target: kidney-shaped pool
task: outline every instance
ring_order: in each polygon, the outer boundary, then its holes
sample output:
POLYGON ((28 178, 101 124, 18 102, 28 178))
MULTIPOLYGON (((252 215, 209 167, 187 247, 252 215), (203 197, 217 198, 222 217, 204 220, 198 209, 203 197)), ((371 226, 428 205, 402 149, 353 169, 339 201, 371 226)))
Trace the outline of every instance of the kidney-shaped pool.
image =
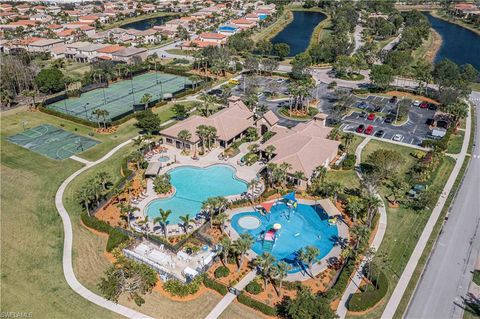
POLYGON ((171 177, 171 182, 176 191, 172 197, 165 199, 157 199, 150 202, 146 208, 146 214, 152 219, 159 216, 159 209, 168 210, 172 211, 168 221, 172 224, 181 222, 179 216, 189 214, 192 218, 200 211, 203 202, 210 197, 236 195, 247 191, 247 184, 243 181, 235 177, 235 171, 231 166, 225 165, 214 165, 206 168, 199 168, 191 166, 186 166, 173 169, 168 172, 171 177))

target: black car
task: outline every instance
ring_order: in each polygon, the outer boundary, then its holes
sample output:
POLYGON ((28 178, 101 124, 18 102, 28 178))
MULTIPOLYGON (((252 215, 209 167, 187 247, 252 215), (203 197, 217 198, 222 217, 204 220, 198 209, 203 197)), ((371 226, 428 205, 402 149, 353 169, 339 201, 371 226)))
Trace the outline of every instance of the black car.
POLYGON ((207 92, 208 95, 216 95, 218 96, 222 94, 224 92, 220 89, 213 89, 207 92))
POLYGON ((374 136, 377 137, 382 137, 384 134, 385 133, 384 130, 377 130, 379 131, 375 132, 374 136))
POLYGON ((359 117, 364 118, 368 115, 367 114, 365 111, 362 111, 359 115, 359 117))
POLYGON ((428 105, 428 109, 431 110, 432 110, 436 111, 437 109, 437 105, 433 104, 434 103, 429 103, 428 105))
POLYGON ((390 124, 391 123, 394 121, 394 117, 389 116, 388 115, 385 119, 384 123, 390 124))

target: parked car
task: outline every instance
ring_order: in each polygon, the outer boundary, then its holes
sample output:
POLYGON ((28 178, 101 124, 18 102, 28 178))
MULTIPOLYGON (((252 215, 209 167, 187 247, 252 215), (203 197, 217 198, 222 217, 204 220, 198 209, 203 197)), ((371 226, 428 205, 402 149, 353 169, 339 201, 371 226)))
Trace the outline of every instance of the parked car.
POLYGON ((379 130, 375 132, 374 136, 377 137, 383 137, 384 133, 385 133, 384 130, 379 130))
POLYGON ((363 132, 365 128, 366 127, 362 124, 358 126, 356 130, 357 133, 363 133, 363 132))
POLYGON ((392 139, 394 141, 401 141, 403 139, 403 135, 399 134, 395 134, 392 139))
POLYGON ((424 109, 428 108, 428 103, 427 102, 423 102, 420 104, 420 108, 424 109))
POLYGON ((368 115, 367 114, 365 111, 362 111, 359 115, 359 117, 364 118, 368 115))
POLYGON ((374 127, 371 125, 369 125, 364 132, 366 135, 372 135, 373 131, 374 131, 374 127))
POLYGON ((397 103, 398 98, 396 97, 398 96, 393 96, 390 100, 389 102, 393 104, 396 103, 397 103))
POLYGON ((358 108, 363 109, 367 108, 368 106, 369 105, 365 102, 363 101, 357 104, 357 106, 358 108))
POLYGON ((438 106, 432 103, 429 103, 428 105, 428 109, 431 110, 432 110, 436 111, 438 107, 436 107, 438 106))
POLYGON ((230 79, 228 82, 229 84, 236 85, 240 84, 239 80, 235 79, 230 79))
POLYGON ((375 118, 375 113, 370 113, 367 118, 368 120, 373 121, 375 118))
POLYGON ((285 80, 281 78, 280 78, 276 80, 277 83, 281 83, 285 80))
POLYGON ((220 89, 213 89, 207 92, 208 95, 216 95, 218 96, 222 94, 224 92, 220 89))
POLYGON ((390 124, 391 123, 394 121, 394 117, 392 116, 387 116, 384 121, 384 123, 390 124))
POLYGON ((412 106, 419 107, 421 103, 421 101, 416 100, 412 102, 412 106))

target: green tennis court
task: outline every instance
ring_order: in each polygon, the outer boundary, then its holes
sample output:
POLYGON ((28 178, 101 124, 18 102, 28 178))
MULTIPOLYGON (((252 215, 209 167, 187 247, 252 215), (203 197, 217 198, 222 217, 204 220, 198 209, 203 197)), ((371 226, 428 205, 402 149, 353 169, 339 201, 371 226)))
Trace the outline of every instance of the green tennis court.
POLYGON ((100 143, 100 142, 89 138, 72 133, 48 124, 44 124, 24 131, 15 135, 7 137, 7 140, 13 143, 40 154, 56 160, 62 160, 76 154, 84 151, 100 143))
POLYGON ((132 112, 135 106, 141 106, 140 101, 143 95, 147 93, 152 96, 152 101, 159 100, 166 94, 174 94, 184 90, 186 85, 190 85, 191 81, 186 77, 170 74, 158 72, 151 72, 135 76, 130 80, 124 80, 111 84, 106 88, 102 88, 83 93, 80 97, 76 97, 70 98, 50 104, 47 108, 94 122, 97 121, 97 116, 91 113, 97 109, 108 110, 108 115, 107 120, 116 120, 132 112))

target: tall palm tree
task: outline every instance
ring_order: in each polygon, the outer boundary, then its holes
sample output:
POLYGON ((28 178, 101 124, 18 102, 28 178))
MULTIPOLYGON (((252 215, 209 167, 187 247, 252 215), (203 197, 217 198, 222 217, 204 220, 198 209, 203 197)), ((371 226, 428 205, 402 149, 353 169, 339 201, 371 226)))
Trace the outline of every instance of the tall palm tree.
POLYGON ((91 188, 85 186, 81 188, 76 195, 77 196, 77 200, 82 203, 86 210, 88 215, 91 216, 90 207, 91 201, 92 203, 93 195, 91 191, 91 188))
POLYGON ((103 190, 106 191, 107 189, 107 185, 112 183, 112 177, 108 172, 102 171, 98 173, 97 173, 95 177, 102 186, 103 190))
POLYGON ((314 177, 318 178, 320 182, 320 184, 323 184, 325 180, 327 173, 327 168, 323 166, 319 166, 315 168, 314 173, 313 172, 314 177))
POLYGON ((229 253, 233 250, 233 245, 229 237, 227 236, 225 236, 220 239, 219 244, 222 248, 221 252, 220 253, 222 257, 222 261, 225 267, 227 265, 229 253))
POLYGON ((131 205, 131 204, 123 202, 122 202, 117 206, 120 210, 121 214, 121 216, 126 220, 128 229, 132 228, 131 227, 130 223, 131 217, 132 214, 137 211, 139 211, 141 210, 137 207, 131 205))
POLYGON ((273 270, 273 274, 274 278, 278 280, 279 286, 278 295, 281 296, 282 290, 282 284, 284 280, 288 275, 288 272, 292 270, 292 266, 289 264, 283 261, 278 261, 273 270))
POLYGON ((188 231, 188 228, 190 224, 193 220, 190 216, 191 215, 187 214, 183 216, 179 216, 180 220, 182 221, 181 225, 184 230, 184 231, 187 235, 188 231))
POLYGON ((380 199, 376 196, 372 194, 368 194, 367 196, 363 198, 363 200, 364 206, 367 212, 367 225, 370 229, 373 219, 375 215, 382 203, 380 199))
POLYGON ((365 225, 353 225, 355 226, 351 227, 350 231, 355 239, 355 243, 354 248, 355 253, 358 251, 359 247, 367 242, 370 232, 367 226, 365 225))
POLYGON ((351 144, 354 138, 354 134, 349 132, 349 133, 346 134, 342 136, 343 141, 344 140, 345 147, 345 151, 348 155, 349 151, 349 147, 351 144))
POLYGON ((209 133, 208 132, 207 126, 202 124, 203 125, 199 125, 196 130, 196 135, 200 138, 202 145, 202 152, 204 155, 205 151, 205 143, 209 133))
POLYGON ((140 100, 140 103, 143 104, 144 104, 144 109, 147 110, 149 102, 152 100, 152 95, 148 93, 145 93, 140 100))
POLYGON ((357 196, 350 196, 347 201, 346 210, 352 218, 354 223, 356 221, 359 213, 364 209, 363 204, 359 199, 357 196))
POLYGON ((142 151, 143 148, 145 144, 144 145, 145 137, 143 136, 138 136, 138 137, 133 139, 133 146, 135 146, 139 152, 142 151))
POLYGON ((210 151, 212 144, 211 146, 212 141, 214 144, 217 137, 217 129, 213 126, 207 126, 207 142, 208 148, 210 151))
POLYGON ((96 116, 98 128, 100 129, 100 119, 102 116, 102 110, 98 108, 93 111, 92 110, 92 115, 95 115, 96 116))
POLYGON ((317 256, 320 254, 320 250, 316 247, 311 246, 307 246, 299 251, 298 257, 297 257, 299 261, 300 261, 305 265, 306 265, 308 270, 307 274, 312 278, 314 278, 312 271, 312 267, 314 262, 317 260, 317 256))
POLYGON ((164 237, 167 238, 167 227, 169 223, 168 219, 171 213, 172 213, 171 210, 168 210, 164 211, 164 210, 160 208, 159 211, 159 216, 154 218, 153 222, 154 224, 158 224, 161 226, 164 233, 164 237))
POLYGON ((214 225, 215 223, 218 227, 221 233, 223 233, 223 227, 226 221, 228 221, 228 215, 224 212, 220 212, 214 216, 214 225))
POLYGON ((177 136, 181 141, 182 139, 182 148, 185 153, 185 147, 186 141, 191 140, 189 139, 193 136, 192 135, 189 130, 184 129, 179 132, 177 136))
POLYGON ((268 145, 265 149, 264 151, 266 156, 267 156, 267 160, 270 161, 276 149, 275 146, 271 145, 268 145))
POLYGON ((272 271, 275 263, 275 257, 273 256, 269 253, 264 253, 261 255, 256 257, 254 261, 254 265, 259 269, 262 277, 264 281, 264 287, 266 290, 268 282, 271 282, 272 275, 272 271))
POLYGON ((233 243, 234 249, 237 255, 237 261, 238 267, 237 272, 238 270, 239 272, 243 265, 245 253, 250 249, 254 242, 253 238, 250 234, 244 233, 245 234, 241 234, 239 239, 238 239, 233 243))

